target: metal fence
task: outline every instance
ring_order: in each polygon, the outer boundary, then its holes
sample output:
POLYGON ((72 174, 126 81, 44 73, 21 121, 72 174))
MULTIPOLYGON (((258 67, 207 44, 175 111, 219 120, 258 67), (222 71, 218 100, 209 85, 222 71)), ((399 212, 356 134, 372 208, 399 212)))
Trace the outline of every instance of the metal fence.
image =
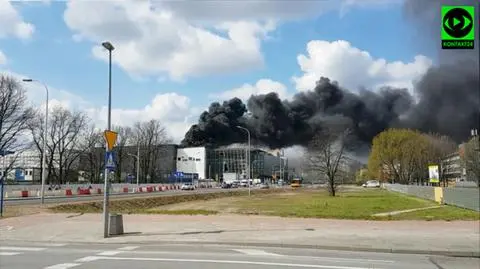
MULTIPOLYGON (((448 187, 446 188, 439 188, 442 192, 443 201, 445 204, 452 205, 464 208, 473 210, 480 211, 480 188, 460 188, 448 187)), ((429 186, 404 185, 398 184, 383 184, 383 187, 388 190, 405 194, 429 200, 435 201, 435 187, 429 186)))
POLYGON ((443 195, 444 203, 453 205, 464 208, 476 210, 476 211, 480 211, 480 188, 443 188, 443 195))

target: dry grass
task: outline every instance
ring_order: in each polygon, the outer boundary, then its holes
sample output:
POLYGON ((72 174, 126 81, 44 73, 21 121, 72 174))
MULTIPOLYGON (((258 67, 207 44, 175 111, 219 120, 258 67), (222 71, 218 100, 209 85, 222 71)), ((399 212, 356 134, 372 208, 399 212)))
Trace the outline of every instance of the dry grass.
MULTIPOLYGON (((116 200, 110 201, 110 211, 112 212, 128 214, 133 214, 150 213, 149 210, 153 208, 173 204, 196 201, 197 203, 200 201, 204 202, 209 200, 227 197, 247 196, 248 191, 224 191, 226 192, 204 193, 187 193, 183 195, 148 197, 136 198, 116 200)), ((50 211, 61 213, 102 213, 103 205, 101 201, 96 201, 94 202, 83 202, 58 205, 50 207, 50 211)), ((281 189, 270 189, 268 190, 256 190, 251 193, 255 194, 261 194, 285 191, 281 189)))
POLYGON ((36 214, 44 212, 48 210, 49 209, 44 206, 38 205, 7 205, 9 206, 4 206, 3 216, 2 218, 16 217, 20 216, 36 214))

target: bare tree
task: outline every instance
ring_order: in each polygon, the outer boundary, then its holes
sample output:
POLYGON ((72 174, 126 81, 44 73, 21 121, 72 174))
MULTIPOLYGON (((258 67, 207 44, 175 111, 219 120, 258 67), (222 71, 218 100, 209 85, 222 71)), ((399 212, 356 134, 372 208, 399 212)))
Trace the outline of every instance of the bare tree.
POLYGON ((14 78, 0 74, 0 151, 18 151, 26 145, 21 141, 21 137, 28 128, 29 121, 33 118, 34 114, 33 110, 27 106, 27 100, 25 90, 21 86, 14 78))
POLYGON ((309 144, 307 153, 306 162, 309 170, 325 176, 327 181, 327 188, 331 196, 335 196, 336 194, 338 182, 339 172, 346 163, 345 148, 345 140, 348 134, 348 130, 342 131, 327 130, 316 134, 309 144))
POLYGON ((9 151, 16 153, 13 158, 8 158, 13 161, 9 163, 3 169, 6 176, 12 168, 20 152, 27 149, 31 146, 31 143, 26 141, 25 132, 28 126, 28 123, 33 116, 33 109, 27 106, 27 101, 25 89, 21 87, 20 83, 13 78, 5 75, 0 75, 0 151, 4 156, 9 151))
POLYGON ((94 125, 90 125, 84 133, 84 136, 82 140, 82 145, 81 147, 83 152, 82 156, 85 158, 81 161, 85 168, 86 176, 90 183, 101 183, 100 172, 103 167, 104 163, 104 156, 102 148, 105 144, 102 132, 96 129, 94 125))
POLYGON ((120 183, 122 179, 121 178, 123 169, 123 165, 127 159, 128 153, 126 147, 132 145, 134 141, 133 131, 131 127, 114 126, 114 131, 118 133, 118 137, 116 145, 114 149, 115 153, 115 163, 116 167, 115 172, 115 180, 120 183))
MULTIPOLYGON (((447 175, 448 171, 446 170, 448 166, 444 161, 447 156, 456 153, 458 149, 457 145, 452 139, 447 136, 443 136, 439 134, 432 133, 425 136, 428 140, 428 145, 427 150, 424 155, 429 163, 423 163, 423 171, 427 171, 426 167, 430 163, 439 165, 439 179, 446 187, 448 180, 447 175)), ((428 178, 427 176, 423 178, 428 178)))
POLYGON ((480 186, 480 142, 478 137, 474 137, 464 145, 464 154, 463 159, 467 173, 467 176, 475 180, 479 188, 480 186))
MULTIPOLYGON (((49 115, 51 119, 47 131, 48 137, 46 138, 47 152, 46 157, 48 173, 47 184, 50 184, 52 179, 56 179, 56 183, 62 184, 71 179, 76 180, 78 175, 76 173, 77 163, 82 152, 82 143, 81 138, 84 137, 87 121, 86 115, 80 112, 72 112, 62 107, 55 107, 49 115)), ((34 144, 39 152, 42 153, 42 147, 40 146, 43 142, 43 123, 42 119, 44 118, 41 112, 37 112, 36 120, 30 121, 29 128, 33 138, 34 144)))
POLYGON ((141 150, 140 163, 142 178, 145 178, 145 182, 153 181, 157 178, 159 169, 158 162, 159 155, 162 154, 160 145, 171 143, 171 139, 169 139, 165 128, 158 120, 151 120, 147 122, 137 122, 134 126, 135 138, 141 150))

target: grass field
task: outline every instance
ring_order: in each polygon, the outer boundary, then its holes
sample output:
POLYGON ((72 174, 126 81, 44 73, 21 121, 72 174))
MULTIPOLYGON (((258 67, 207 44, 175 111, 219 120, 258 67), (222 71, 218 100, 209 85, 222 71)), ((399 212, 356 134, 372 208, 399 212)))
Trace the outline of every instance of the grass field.
MULTIPOLYGON (((423 210, 395 215, 378 217, 373 214, 437 206, 434 202, 377 189, 347 188, 342 188, 335 197, 331 197, 324 189, 309 189, 287 190, 275 189, 255 191, 251 197, 246 196, 247 192, 234 192, 199 194, 188 194, 177 196, 169 196, 149 198, 140 198, 111 201, 110 208, 112 212, 128 214, 155 214, 188 215, 241 214, 269 215, 273 216, 315 218, 352 219, 383 220, 480 220, 479 212, 448 206, 444 206, 440 208, 423 210)), ((55 212, 98 213, 102 211, 102 202, 89 202, 85 203, 68 204, 55 206, 50 209, 55 212)))
POLYGON ((441 208, 417 211, 392 216, 374 217, 373 214, 410 209, 428 207, 438 205, 433 202, 403 195, 380 190, 367 190, 357 189, 353 190, 340 192, 337 197, 330 197, 327 192, 320 190, 313 190, 309 191, 303 190, 246 197, 233 197, 217 199, 198 203, 193 202, 174 204, 157 208, 151 211, 157 210, 177 212, 184 210, 194 210, 223 213, 252 214, 288 217, 323 218, 348 219, 392 220, 480 220, 480 213, 472 211, 449 206, 445 206, 441 208))

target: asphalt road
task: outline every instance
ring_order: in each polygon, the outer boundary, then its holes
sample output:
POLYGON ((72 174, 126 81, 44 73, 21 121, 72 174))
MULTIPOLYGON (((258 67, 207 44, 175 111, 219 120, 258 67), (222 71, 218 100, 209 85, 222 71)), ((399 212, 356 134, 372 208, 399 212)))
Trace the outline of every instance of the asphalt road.
MULTIPOLYGON (((150 196, 160 196, 177 195, 181 195, 191 193, 207 193, 227 191, 232 191, 232 189, 224 190, 226 189, 198 189, 194 191, 180 191, 182 190, 170 191, 145 193, 119 193, 110 195, 111 200, 115 199, 134 198, 150 196)), ((63 196, 55 197, 45 197, 45 204, 52 204, 74 202, 99 201, 103 200, 103 195, 87 195, 85 196, 75 196, 67 197, 63 196)), ((27 198, 7 199, 4 201, 5 205, 29 205, 40 204, 40 197, 33 197, 31 198, 27 198)), ((233 189, 237 191, 241 189, 233 189)))
POLYGON ((135 268, 152 269, 187 269, 191 268, 212 269, 249 269, 302 268, 345 269, 365 269, 369 268, 398 269, 478 269, 480 265, 479 259, 456 258, 419 255, 415 255, 335 251, 277 248, 247 248, 239 246, 214 246, 165 244, 161 245, 130 245, 108 244, 50 244, 18 242, 0 242, 0 268, 17 269, 102 269, 106 268, 127 269, 135 268))

